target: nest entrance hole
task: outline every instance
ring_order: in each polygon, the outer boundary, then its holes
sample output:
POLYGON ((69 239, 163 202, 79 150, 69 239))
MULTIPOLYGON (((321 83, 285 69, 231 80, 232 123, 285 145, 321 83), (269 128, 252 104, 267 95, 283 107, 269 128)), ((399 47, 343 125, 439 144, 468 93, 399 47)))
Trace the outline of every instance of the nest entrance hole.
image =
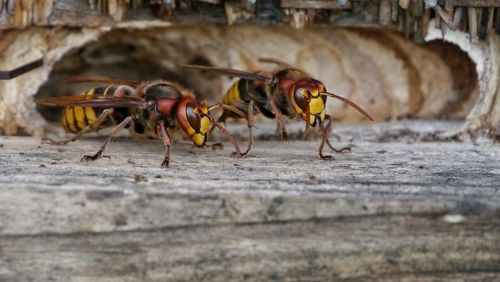
MULTIPOLYGON (((89 43, 67 53, 55 64, 48 80, 38 91, 36 98, 73 95, 84 92, 96 84, 67 85, 64 81, 71 76, 99 75, 140 81, 156 79, 172 80, 180 83, 211 102, 219 102, 229 83, 228 79, 211 73, 187 71, 177 67, 176 63, 186 63, 226 67, 231 66, 252 71, 262 66, 257 63, 258 56, 274 57, 293 64, 301 62, 307 67, 320 74, 325 73, 326 67, 331 65, 334 70, 327 70, 336 75, 337 82, 355 84, 355 89, 363 89, 363 83, 370 84, 370 79, 366 79, 366 74, 378 72, 384 76, 403 75, 391 69, 379 69, 358 74, 355 64, 356 49, 362 50, 371 44, 383 45, 384 40, 377 38, 356 39, 360 35, 355 31, 339 28, 333 29, 331 46, 324 46, 324 38, 317 37, 320 43, 309 42, 312 37, 302 37, 297 35, 298 31, 283 27, 237 27, 215 26, 204 29, 184 27, 154 28, 143 30, 116 29, 104 34, 97 41, 89 43), (338 48, 341 52, 331 56, 341 61, 330 64, 323 62, 322 56, 332 54, 331 47, 338 48), (308 44, 318 49, 309 53, 301 49, 295 54, 289 54, 293 48, 304 46, 308 44), (354 68, 347 75, 342 68, 347 64, 354 68), (342 46, 339 40, 350 41, 342 46), (277 37, 281 37, 286 40, 273 40, 277 37), (267 50, 265 46, 272 46, 272 50, 267 50), (342 75, 351 76, 344 79, 342 75), (258 36, 257 31, 264 33, 258 36), (286 44, 297 44, 290 47, 286 44), (301 58, 311 58, 305 61, 301 58), (238 35, 242 37, 234 39, 238 35), (316 67, 314 60, 318 62, 316 67)), ((440 118, 454 117, 464 118, 477 95, 477 75, 474 64, 468 55, 452 43, 437 40, 425 43, 422 47, 438 55, 451 71, 451 82, 453 95, 448 95, 447 107, 433 117, 440 118)), ((59 122, 60 114, 52 108, 38 107, 39 112, 50 122, 59 122)), ((408 52, 410 56, 398 56, 402 60, 407 60, 411 55, 406 43, 396 46, 387 44, 387 52, 408 52)), ((366 106, 371 107, 370 101, 377 101, 377 96, 366 98, 366 106)), ((325 37, 324 30, 307 32, 325 37)), ((403 117, 420 117, 411 113, 404 113, 403 117)), ((377 36, 387 37, 388 32, 379 32, 377 36)), ((391 116, 386 116, 378 120, 388 120, 391 116)), ((393 87, 386 82, 385 88, 393 87)), ((407 65, 412 62, 402 62, 407 65)), ((353 86, 347 86, 348 91, 353 86)), ((404 112, 398 109, 394 112, 404 112)), ((368 87, 371 91, 376 89, 368 87)), ((422 93, 425 99, 426 93, 422 93)))

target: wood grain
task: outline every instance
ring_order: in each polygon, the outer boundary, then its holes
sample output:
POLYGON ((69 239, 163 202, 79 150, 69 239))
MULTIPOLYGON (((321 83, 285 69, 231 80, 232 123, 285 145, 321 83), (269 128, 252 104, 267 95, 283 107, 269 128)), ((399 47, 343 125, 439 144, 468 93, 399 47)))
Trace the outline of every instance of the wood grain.
MULTIPOLYGON (((228 281, 296 280, 305 281, 346 280, 421 281, 474 280, 494 280, 500 273, 500 195, 498 182, 500 178, 500 146, 488 144, 478 146, 460 143, 379 143, 376 132, 406 129, 417 132, 430 125, 410 123, 356 127, 342 126, 335 131, 343 141, 356 136, 352 153, 339 154, 333 162, 321 162, 314 153, 318 141, 295 141, 288 143, 258 140, 250 157, 238 161, 229 157, 230 149, 219 151, 203 151, 182 142, 174 144, 171 167, 168 171, 159 167, 163 150, 161 141, 137 141, 121 138, 112 143, 107 154, 112 157, 89 164, 79 162, 81 155, 96 150, 103 140, 91 138, 63 147, 40 145, 38 140, 24 137, 0 137, 0 280, 19 281, 191 281, 195 280, 228 281)), ((257 133, 258 137, 274 128, 274 124, 262 125, 257 133)), ((243 130, 244 126, 233 127, 233 132, 243 130)), ((459 125, 444 123, 443 128, 459 125)))

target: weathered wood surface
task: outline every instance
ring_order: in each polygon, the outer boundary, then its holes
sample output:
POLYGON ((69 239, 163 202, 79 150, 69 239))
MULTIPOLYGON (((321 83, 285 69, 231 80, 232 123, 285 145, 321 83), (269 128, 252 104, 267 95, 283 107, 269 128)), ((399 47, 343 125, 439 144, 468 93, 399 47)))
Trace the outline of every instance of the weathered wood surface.
MULTIPOLYGON (((36 12, 31 10, 34 6, 25 7, 22 12, 30 15, 21 17, 22 19, 16 21, 16 12, 14 8, 6 9, 0 14, 0 30, 4 29, 17 28, 25 26, 44 26, 87 27, 101 27, 126 26, 128 22, 135 22, 139 21, 144 22, 156 23, 162 26, 167 26, 173 23, 217 23, 226 24, 226 18, 222 6, 208 5, 203 5, 196 10, 188 9, 187 11, 177 9, 172 17, 166 21, 162 21, 153 11, 148 2, 138 7, 133 8, 128 5, 124 5, 113 2, 117 10, 123 10, 125 13, 122 19, 115 19, 105 11, 101 12, 97 8, 93 8, 89 5, 89 1, 79 0, 46 0, 45 3, 52 3, 47 5, 44 16, 40 19, 37 18, 36 12)), ((108 3, 113 1, 103 1, 103 3, 108 3)), ((141 25, 136 23, 136 26, 141 25)))
POLYGON ((163 148, 160 140, 138 141, 122 138, 112 143, 107 153, 112 159, 102 159, 92 164, 79 162, 82 154, 95 152, 103 138, 89 138, 64 147, 41 145, 39 140, 26 137, 0 137, 0 281, 237 281, 290 281, 372 280, 401 281, 497 280, 500 274, 500 146, 487 143, 476 145, 464 143, 430 143, 414 142, 407 138, 399 142, 381 143, 376 140, 390 140, 386 126, 377 125, 372 127, 342 127, 336 131, 343 141, 337 145, 354 144, 352 153, 339 154, 333 162, 319 161, 315 153, 318 141, 293 141, 289 143, 258 140, 250 157, 238 161, 229 157, 230 147, 226 143, 223 151, 205 151, 179 141, 174 145, 171 169, 159 169, 163 148))
MULTIPOLYGON (((43 26, 75 26, 86 27, 113 26, 122 21, 158 21, 163 20, 158 15, 158 7, 153 8, 148 1, 130 1, 140 4, 136 6, 128 2, 108 1, 103 0, 102 5, 107 8, 101 12, 96 8, 92 8, 89 2, 94 2, 94 6, 99 6, 98 1, 74 0, 61 0, 27 1, 18 6, 15 1, 0 0, 0 30, 5 29, 32 25, 43 26), (105 10, 116 10, 111 13, 105 10)), ((281 1, 280 5, 263 8, 256 14, 257 21, 252 17, 242 21, 249 23, 266 23, 279 21, 280 15, 279 7, 285 8, 324 9, 344 9, 359 5, 356 11, 363 10, 368 13, 374 13, 373 8, 367 7, 371 5, 377 6, 376 1, 368 4, 359 2, 367 1, 346 1, 344 5, 337 1, 281 1)), ((171 16, 163 19, 171 23, 219 23, 226 24, 227 20, 222 3, 210 1, 197 1, 191 3, 184 3, 184 8, 177 7, 171 16)), ((496 0, 479 1, 475 0, 457 0, 452 3, 448 0, 447 5, 451 7, 463 6, 470 7, 499 7, 500 3, 496 0)), ((379 4, 382 11, 379 16, 382 26, 388 26, 387 19, 391 18, 391 7, 387 0, 380 0, 379 4)), ((376 24, 375 19, 363 24, 376 24)), ((351 24, 362 24, 354 20, 350 20, 351 24)), ((260 6, 271 5, 267 2, 260 6)), ((360 16, 355 14, 348 14, 352 16, 360 16)))

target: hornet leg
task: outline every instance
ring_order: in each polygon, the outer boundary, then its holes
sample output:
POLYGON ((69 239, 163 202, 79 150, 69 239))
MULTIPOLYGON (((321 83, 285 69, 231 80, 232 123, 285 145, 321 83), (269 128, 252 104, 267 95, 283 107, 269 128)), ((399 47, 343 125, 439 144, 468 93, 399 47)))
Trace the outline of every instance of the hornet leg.
POLYGON ((287 140, 288 140, 288 137, 282 112, 281 111, 277 105, 274 99, 275 98, 272 98, 270 103, 273 110, 275 114, 276 118, 278 122, 278 128, 282 139, 287 140))
POLYGON ((310 111, 309 102, 308 100, 306 111, 306 126, 302 136, 302 139, 305 140, 309 134, 310 128, 310 118, 311 114, 310 111))
POLYGON ((254 102, 255 101, 251 100, 248 106, 247 123, 248 128, 249 132, 249 143, 247 149, 243 154, 243 155, 247 155, 250 151, 253 144, 253 131, 252 131, 254 120, 253 122, 254 110, 254 102))
POLYGON ((331 150, 337 153, 351 152, 349 151, 351 151, 351 147, 350 146, 344 147, 340 149, 337 149, 333 147, 328 139, 326 141, 328 146, 329 146, 331 150))
POLYGON ((48 137, 42 138, 42 143, 44 144, 57 145, 65 145, 68 143, 73 142, 77 140, 82 137, 85 133, 96 131, 99 127, 113 111, 113 109, 105 109, 97 119, 96 121, 88 125, 81 130, 75 135, 72 137, 65 140, 59 140, 61 141, 54 140, 48 137))
MULTIPOLYGON (((223 108, 223 113, 221 115, 217 120, 217 122, 222 123, 225 125, 225 123, 229 115, 225 108, 224 110, 223 108)), ((211 135, 216 126, 213 124, 210 129, 208 133, 210 135, 211 135)))
MULTIPOLYGON (((221 107, 226 111, 230 111, 237 114, 238 115, 243 118, 247 118, 247 125, 249 129, 249 144, 245 152, 241 153, 239 153, 233 152, 233 156, 236 153, 236 156, 241 157, 242 157, 248 154, 251 149, 251 147, 253 143, 253 134, 252 130, 253 124, 253 113, 254 103, 252 100, 249 104, 249 112, 247 115, 237 108, 236 107, 220 103, 217 104, 213 106, 211 106, 212 109, 216 107, 221 107), (239 156, 237 155, 240 154, 239 156)), ((217 126, 229 139, 230 140, 235 138, 233 137, 229 138, 227 134, 223 132, 220 126, 220 123, 216 122, 214 122, 214 126, 217 126)), ((224 127, 224 130, 228 133, 226 129, 224 127)))
POLYGON ((216 125, 216 126, 226 137, 234 146, 236 151, 234 152, 232 152, 231 156, 238 158, 240 158, 243 156, 241 152, 238 144, 234 137, 228 132, 226 128, 213 119, 213 117, 208 114, 206 116, 208 117, 210 121, 216 125))
MULTIPOLYGON (((245 152, 242 153, 242 157, 243 156, 247 155, 250 151, 253 143, 253 129, 252 131, 253 125, 254 104, 253 100, 249 102, 248 108, 248 112, 246 116, 247 121, 247 125, 249 132, 249 143, 247 148, 245 152)), ((221 104, 221 108, 222 107, 226 110, 233 112, 239 115, 243 118, 245 118, 245 114, 241 111, 235 107, 224 104, 221 104)))
POLYGON ((162 168, 168 168, 169 166, 171 144, 171 139, 166 128, 165 127, 164 122, 162 119, 157 125, 157 132, 161 135, 163 142, 165 146, 165 150, 164 159, 161 165, 162 168))
POLYGON ((326 142, 328 146, 329 146, 331 150, 337 153, 341 153, 346 151, 350 151, 351 149, 350 147, 346 147, 339 149, 335 149, 330 143, 328 139, 329 137, 330 130, 332 125, 332 121, 331 117, 327 115, 328 123, 325 127, 321 128, 323 129, 323 134, 321 142, 318 150, 319 152, 319 157, 323 160, 331 160, 334 158, 330 155, 323 155, 323 148, 326 142))
POLYGON ((91 156, 90 155, 86 155, 80 160, 83 161, 92 161, 97 159, 101 157, 105 149, 108 144, 114 137, 117 134, 130 123, 134 120, 133 119, 132 116, 129 116, 123 120, 120 124, 113 128, 111 133, 110 135, 102 146, 97 153, 91 156))
MULTIPOLYGON (((205 145, 204 148, 206 148, 210 150, 214 150, 223 149, 223 144, 221 143, 216 143, 209 145, 205 145)), ((217 122, 222 123, 225 125, 225 120, 227 119, 226 114, 226 110, 224 110, 222 115, 217 119, 217 122)), ((216 126, 217 125, 213 124, 212 125, 208 132, 208 135, 211 135, 216 126)))

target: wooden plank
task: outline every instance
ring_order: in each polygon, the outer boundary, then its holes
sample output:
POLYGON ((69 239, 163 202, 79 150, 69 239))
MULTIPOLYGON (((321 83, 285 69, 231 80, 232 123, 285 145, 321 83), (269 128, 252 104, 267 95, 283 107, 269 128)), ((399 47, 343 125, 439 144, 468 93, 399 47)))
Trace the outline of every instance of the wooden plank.
MULTIPOLYGON (((118 138, 106 152, 111 158, 89 163, 80 162, 81 155, 97 150, 103 140, 90 137, 63 147, 41 145, 38 139, 23 137, 0 137, 0 243, 0 281, 39 281, 264 281, 275 280, 325 281, 329 280, 400 281, 494 280, 500 273, 500 193, 498 189, 500 148, 492 144, 408 142, 380 143, 381 135, 403 128, 423 132, 460 126, 454 123, 416 122, 411 124, 391 123, 368 126, 337 126, 335 133, 344 141, 354 136, 352 153, 337 154, 332 162, 319 161, 315 155, 318 142, 291 141, 284 146, 281 141, 257 141, 250 157, 241 160, 231 159, 229 147, 219 151, 198 150, 188 143, 175 143, 170 170, 158 167, 164 151, 161 141, 118 138)), ((258 124, 260 132, 274 132, 275 123, 258 124)), ((235 129, 245 131, 242 125, 235 129)))
POLYGON ((422 21, 421 22, 422 28, 421 30, 422 34, 422 38, 424 38, 425 39, 428 33, 430 19, 431 17, 431 10, 429 9, 425 9, 423 13, 422 21))
MULTIPOLYGON (((44 21, 37 21, 37 25, 49 26, 60 25, 93 27, 98 26, 110 26, 118 23, 106 14, 102 14, 96 9, 91 9, 87 1, 65 0, 54 1, 52 12, 44 21)), ((177 10, 173 13, 173 17, 169 20, 176 23, 194 23, 199 22, 222 23, 226 21, 222 9, 218 9, 216 5, 209 9, 205 9, 199 14, 189 14, 184 11, 177 10)), ((342 1, 326 0, 282 0, 281 5, 285 8, 318 9, 352 9, 352 1, 347 1, 345 5, 342 1)), ((128 7, 123 21, 142 20, 146 21, 159 20, 152 13, 150 8, 144 5, 134 8, 128 7)), ((2 15, 0 29, 7 29, 17 27, 11 20, 15 18, 20 24, 22 19, 22 14, 20 10, 14 15, 7 15, 5 6, 4 10, 2 15)), ((457 0, 454 5, 459 6, 467 5, 477 7, 500 7, 500 1, 471 1, 457 0)), ((380 11, 385 14, 390 14, 390 18, 394 23, 397 16, 397 10, 388 6, 380 11)), ((397 0, 381 0, 384 5, 390 1, 390 6, 400 2, 397 0)), ((206 0, 216 3, 220 0, 206 0)), ((383 25, 389 25, 387 18, 383 25)), ((14 3, 20 3, 18 0, 14 3)), ((99 1, 103 3, 106 1, 99 1)))
POLYGON ((439 18, 442 19, 442 20, 450 29, 455 30, 456 28, 456 26, 454 26, 452 17, 451 16, 450 11, 453 11, 453 9, 448 10, 444 10, 438 5, 437 4, 434 8, 435 11, 438 19, 439 18))
POLYGON ((495 28, 497 33, 500 34, 500 8, 496 8, 496 18, 495 16, 496 20, 494 21, 496 21, 495 28))
POLYGON ((413 10, 412 12, 415 17, 419 18, 423 16, 423 12, 425 8, 425 3, 422 1, 413 1, 413 10))
POLYGON ((412 26, 412 17, 410 11, 407 6, 407 9, 404 9, 404 30, 405 38, 409 40, 412 26))
POLYGON ((398 19, 399 5, 399 0, 392 0, 391 3, 391 21, 394 23, 396 23, 398 19))
POLYGON ((399 0, 399 6, 403 9, 408 9, 410 5, 410 0, 399 0))
POLYGON ((493 34, 494 30, 493 29, 494 25, 493 27, 494 20, 495 8, 488 8, 488 17, 487 30, 487 34, 489 35, 493 34))
POLYGON ((453 16, 453 23, 455 27, 461 28, 462 24, 463 16, 463 9, 465 9, 461 7, 457 7, 453 16))
POLYGON ((391 24, 391 1, 389 0, 381 0, 379 3, 379 23, 384 26, 387 26, 391 24))
POLYGON ((332 0, 281 0, 281 8, 290 8, 313 9, 351 9, 352 7, 350 1, 346 1, 345 4, 332 0))
POLYGON ((223 2, 220 0, 196 0, 197 2, 201 2, 208 3, 216 5, 220 4, 223 2))
POLYGON ((456 6, 476 7, 500 7, 500 1, 496 0, 454 0, 455 7, 456 6))
POLYGON ((471 41, 474 42, 478 41, 478 28, 477 15, 476 8, 470 7, 467 8, 468 14, 469 32, 471 41))
MULTIPOLYGON (((109 15, 101 13, 96 9, 92 9, 87 1, 67 0, 54 1, 52 12, 48 17, 44 26, 64 26, 85 27, 114 26, 120 23, 132 21, 160 21, 152 12, 149 6, 140 6, 136 8, 128 8, 122 22, 118 22, 112 19, 109 15)), ((168 22, 183 23, 225 23, 226 19, 223 10, 214 9, 204 9, 202 14, 188 14, 181 12, 174 13, 168 22)), ((0 24, 0 30, 14 28, 18 27, 14 23, 2 18, 0 21, 4 24, 0 24)), ((4 10, 4 17, 7 15, 4 10)), ((165 21, 165 26, 169 23, 165 21)))
POLYGON ((453 19, 454 11, 455 1, 453 0, 447 0, 445 3, 445 11, 450 19, 453 19))
POLYGON ((424 43, 423 31, 422 30, 423 26, 422 26, 425 7, 424 6, 424 2, 422 1, 417 1, 412 4, 414 5, 413 6, 412 13, 414 17, 413 22, 414 27, 413 34, 413 38, 414 42, 422 44, 423 43, 424 43))

